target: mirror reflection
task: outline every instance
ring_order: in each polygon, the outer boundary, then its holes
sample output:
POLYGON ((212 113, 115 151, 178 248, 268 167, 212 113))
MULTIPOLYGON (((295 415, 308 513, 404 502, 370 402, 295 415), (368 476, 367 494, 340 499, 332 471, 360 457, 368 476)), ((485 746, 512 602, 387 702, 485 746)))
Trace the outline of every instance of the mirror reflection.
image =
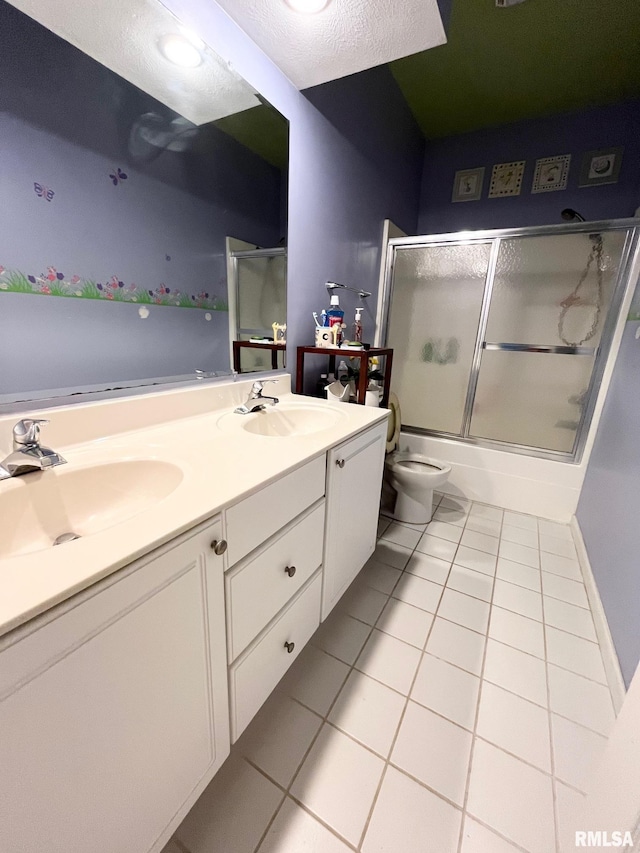
MULTIPOLYGON (((286 334, 273 326, 286 326, 286 269, 288 126, 286 120, 203 44, 192 45, 203 68, 176 68, 159 38, 150 47, 157 55, 134 86, 136 61, 120 75, 103 64, 104 58, 77 34, 76 40, 102 61, 96 61, 8 3, 0 0, 0 137, 4 145, 0 166, 2 250, 0 254, 0 309, 4 332, 0 339, 0 404, 172 381, 230 373, 234 340, 263 339, 286 334), (149 78, 149 67, 161 71, 167 79, 149 78)), ((139 0, 148 31, 163 32, 180 25, 159 3, 139 0)), ((271 352, 255 348, 242 355, 242 370, 270 368, 271 352)), ((135 38, 113 46, 113 54, 120 56, 134 49, 135 38)))

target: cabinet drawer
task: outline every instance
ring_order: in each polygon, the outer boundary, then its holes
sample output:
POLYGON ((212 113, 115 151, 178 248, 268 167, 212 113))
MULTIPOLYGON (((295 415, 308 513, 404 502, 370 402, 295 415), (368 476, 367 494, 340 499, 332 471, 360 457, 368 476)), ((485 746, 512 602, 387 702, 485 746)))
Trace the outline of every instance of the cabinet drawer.
POLYGON ((323 496, 325 491, 325 457, 322 456, 293 471, 232 507, 226 511, 226 537, 228 541, 228 565, 232 565, 245 556, 323 496))
POLYGON ((227 574, 225 581, 228 646, 228 659, 230 663, 239 655, 312 575, 322 562, 322 553, 324 529, 324 501, 256 556, 237 566, 227 574))
POLYGON ((320 618, 321 584, 321 571, 309 582, 254 646, 229 669, 232 730, 232 742, 238 738, 318 627, 320 618), (294 649, 288 653, 285 643, 294 643, 294 649))

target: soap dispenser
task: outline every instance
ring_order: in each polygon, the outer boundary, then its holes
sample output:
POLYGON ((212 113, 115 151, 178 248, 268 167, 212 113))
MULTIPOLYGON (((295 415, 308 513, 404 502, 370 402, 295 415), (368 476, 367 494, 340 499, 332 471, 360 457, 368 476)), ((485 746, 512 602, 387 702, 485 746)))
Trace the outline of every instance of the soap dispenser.
POLYGON ((362 321, 362 317, 363 307, 356 307, 355 312, 355 320, 353 326, 353 341, 361 344, 363 335, 362 321))

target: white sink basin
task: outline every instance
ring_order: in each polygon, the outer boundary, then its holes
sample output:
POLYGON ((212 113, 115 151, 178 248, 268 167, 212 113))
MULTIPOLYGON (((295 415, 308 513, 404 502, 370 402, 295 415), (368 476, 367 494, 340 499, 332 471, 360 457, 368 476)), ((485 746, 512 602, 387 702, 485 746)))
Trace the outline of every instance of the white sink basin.
POLYGON ((128 519, 152 507, 176 489, 183 477, 182 472, 177 466, 157 460, 132 460, 78 468, 68 464, 40 473, 29 474, 0 482, 0 517, 3 521, 0 536, 0 559, 50 548, 59 536, 70 532, 82 537, 101 531, 128 519))
POLYGON ((317 405, 307 404, 286 403, 268 407, 245 416, 234 412, 222 416, 218 422, 219 427, 225 431, 241 430, 249 434, 265 437, 293 437, 317 433, 334 426, 346 415, 339 408, 321 404, 317 405))

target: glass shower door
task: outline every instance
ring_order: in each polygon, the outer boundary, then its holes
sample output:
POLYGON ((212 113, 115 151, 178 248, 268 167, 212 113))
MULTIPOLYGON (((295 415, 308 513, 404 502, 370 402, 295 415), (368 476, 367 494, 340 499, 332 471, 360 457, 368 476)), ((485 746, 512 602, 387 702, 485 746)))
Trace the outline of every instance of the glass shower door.
POLYGON ((614 293, 628 231, 620 230, 593 234, 582 233, 504 238, 500 242, 473 406, 469 436, 567 454, 573 453, 588 401, 596 357, 614 293))
POLYGON ((454 245, 396 246, 393 270, 393 289, 387 337, 388 345, 394 348, 394 389, 400 400, 403 422, 407 426, 460 436, 464 429, 469 383, 476 350, 476 343, 491 252, 491 241, 458 243, 454 245))

